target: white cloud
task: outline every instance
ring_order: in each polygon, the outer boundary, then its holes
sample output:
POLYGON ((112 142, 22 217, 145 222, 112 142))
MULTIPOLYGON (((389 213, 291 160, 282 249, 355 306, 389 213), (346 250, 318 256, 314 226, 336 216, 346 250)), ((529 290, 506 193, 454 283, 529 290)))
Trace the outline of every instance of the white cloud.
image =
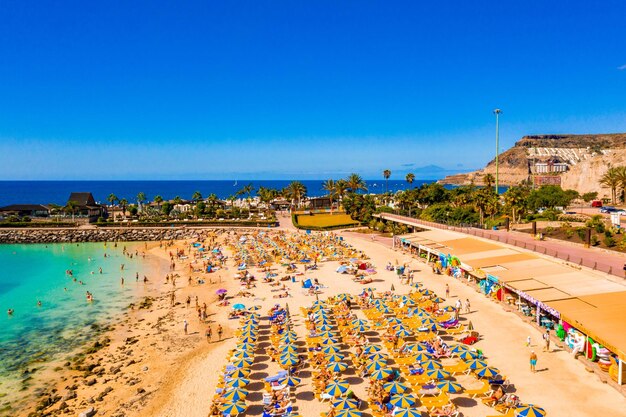
POLYGON ((623 65, 618 67, 619 70, 626 70, 626 64, 623 65))

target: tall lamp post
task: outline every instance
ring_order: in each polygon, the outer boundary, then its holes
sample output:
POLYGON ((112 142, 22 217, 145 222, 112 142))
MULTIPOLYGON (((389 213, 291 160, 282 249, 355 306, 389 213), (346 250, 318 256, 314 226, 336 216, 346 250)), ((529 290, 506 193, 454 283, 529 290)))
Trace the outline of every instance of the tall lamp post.
POLYGON ((496 169, 495 180, 495 191, 497 196, 499 193, 499 115, 503 112, 499 109, 495 109, 493 112, 496 117, 496 148, 495 165, 496 169))

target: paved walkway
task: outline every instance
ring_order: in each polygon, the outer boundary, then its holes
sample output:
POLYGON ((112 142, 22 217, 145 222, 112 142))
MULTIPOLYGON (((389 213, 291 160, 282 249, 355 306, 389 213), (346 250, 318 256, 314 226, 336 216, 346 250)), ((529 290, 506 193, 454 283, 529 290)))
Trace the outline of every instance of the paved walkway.
POLYGON ((586 248, 580 244, 550 239, 539 241, 527 233, 502 230, 486 230, 469 227, 462 227, 450 226, 392 214, 382 213, 378 216, 383 219, 394 221, 404 224, 421 228, 450 230, 488 239, 530 250, 545 255, 557 258, 575 264, 603 272, 621 278, 625 278, 626 254, 606 251, 598 248, 586 248))

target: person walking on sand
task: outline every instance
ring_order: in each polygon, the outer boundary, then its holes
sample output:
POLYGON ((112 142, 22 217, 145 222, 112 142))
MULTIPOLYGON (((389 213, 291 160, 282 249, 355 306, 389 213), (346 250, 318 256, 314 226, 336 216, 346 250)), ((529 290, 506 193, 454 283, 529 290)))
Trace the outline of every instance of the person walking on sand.
POLYGON ((470 311, 471 306, 470 308, 470 303, 469 299, 466 299, 465 310, 466 310, 466 314, 469 314, 471 310, 470 311))
POLYGON ((211 326, 208 326, 205 333, 206 337, 208 343, 211 343, 212 334, 212 330, 211 326))
POLYGON ((545 345, 544 346, 544 351, 550 352, 550 336, 549 329, 547 329, 545 333, 544 333, 542 337, 543 337, 545 345))
POLYGON ((221 324, 218 324, 217 331, 219 341, 221 341, 223 330, 221 324))
POLYGON ((445 289, 446 298, 449 298, 450 292, 449 286, 450 285, 446 284, 445 289))
POLYGON ((188 333, 188 324, 187 320, 184 320, 183 324, 184 330, 184 334, 187 335, 188 333))
POLYGON ((526 347, 530 347, 531 345, 531 338, 529 335, 526 340, 526 347))
POLYGON ((531 372, 536 373, 537 356, 534 351, 532 351, 530 357, 530 366, 531 372))

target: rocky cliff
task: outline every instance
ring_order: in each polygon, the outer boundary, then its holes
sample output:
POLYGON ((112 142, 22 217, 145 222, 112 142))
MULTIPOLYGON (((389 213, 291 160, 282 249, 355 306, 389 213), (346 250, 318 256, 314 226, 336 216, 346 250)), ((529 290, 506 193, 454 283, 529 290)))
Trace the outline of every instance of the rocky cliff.
MULTIPOLYGON (((526 136, 521 139, 511 148, 499 155, 499 184, 504 185, 516 185, 523 181, 531 179, 531 167, 534 162, 553 155, 557 155, 569 165, 569 171, 561 175, 562 187, 567 188, 573 188, 580 192, 595 191, 600 191, 598 183, 601 176, 605 173, 609 166, 625 165, 624 156, 626 152, 626 132, 617 134, 553 135, 540 135, 526 136)), ((468 173, 448 176, 438 182, 445 184, 466 185, 471 183, 482 185, 485 174, 491 174, 495 176, 495 159, 489 162, 483 169, 468 173)))

